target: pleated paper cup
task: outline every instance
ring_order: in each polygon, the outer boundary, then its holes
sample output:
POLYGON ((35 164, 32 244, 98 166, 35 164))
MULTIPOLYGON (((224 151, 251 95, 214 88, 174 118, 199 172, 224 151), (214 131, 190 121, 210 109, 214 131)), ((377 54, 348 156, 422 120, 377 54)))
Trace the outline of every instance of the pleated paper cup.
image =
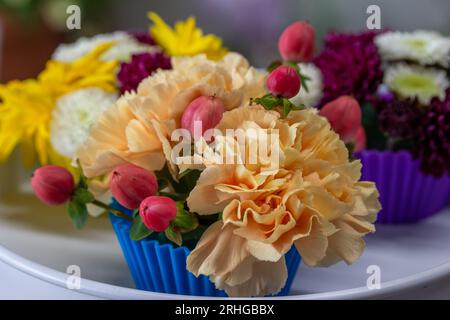
MULTIPOLYGON (((227 297, 226 292, 216 289, 214 284, 210 281, 208 277, 202 275, 197 278, 186 269, 186 261, 190 251, 186 246, 178 247, 170 243, 162 244, 156 240, 145 239, 138 241, 131 240, 129 235, 130 233, 131 222, 125 220, 110 214, 110 218, 124 256, 134 281, 137 288, 142 290, 165 293, 185 295, 220 297, 227 297)), ((285 286, 277 296, 283 296, 288 295, 290 289, 300 263, 301 259, 294 246, 285 256, 288 270, 288 278, 285 286)))
POLYGON ((357 153, 354 155, 362 161, 362 176, 361 180, 375 182, 380 194, 380 201, 382 205, 382 209, 379 213, 377 223, 393 224, 414 223, 436 214, 448 204, 450 199, 450 178, 447 174, 439 179, 421 172, 419 160, 413 159, 410 153, 406 151, 375 151, 370 150, 357 153))

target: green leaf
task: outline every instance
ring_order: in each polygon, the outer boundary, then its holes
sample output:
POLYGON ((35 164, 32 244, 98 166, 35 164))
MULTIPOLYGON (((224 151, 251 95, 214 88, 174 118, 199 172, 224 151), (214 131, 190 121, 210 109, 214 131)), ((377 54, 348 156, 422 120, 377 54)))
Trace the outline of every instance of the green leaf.
POLYGON ((74 200, 75 200, 82 203, 89 203, 95 200, 95 198, 93 194, 89 191, 86 189, 81 187, 77 187, 75 191, 73 196, 74 200))
POLYGON ((182 237, 183 245, 187 247, 192 250, 193 250, 201 237, 208 227, 208 226, 203 225, 199 225, 195 230, 185 233, 182 234, 182 237))
POLYGON ((192 213, 188 212, 184 207, 184 202, 179 201, 178 203, 177 201, 177 213, 176 217, 173 222, 173 225, 178 228, 183 232, 188 232, 193 230, 197 228, 199 224, 198 221, 197 217, 192 213))
POLYGON ((353 157, 353 155, 355 148, 355 144, 350 142, 348 143, 345 144, 345 145, 348 151, 349 155, 349 159, 351 160, 355 159, 353 157))
POLYGON ((263 96, 264 97, 254 99, 255 103, 259 104, 266 108, 266 109, 270 110, 274 108, 283 104, 282 99, 271 94, 267 94, 263 96))
POLYGON ((88 213, 87 208, 85 203, 74 200, 71 200, 68 205, 68 209, 69 217, 71 218, 72 222, 77 229, 80 229, 84 227, 87 221, 88 215, 88 213))
POLYGON ((370 104, 366 104, 362 106, 362 123, 366 133, 367 140, 367 144, 366 148, 369 149, 385 150, 387 143, 387 139, 385 135, 381 131, 379 128, 378 117, 375 108, 370 104))
MULTIPOLYGON (((176 183, 173 178, 169 170, 167 165, 165 165, 162 170, 156 171, 154 172, 157 178, 159 184, 160 180, 162 184, 165 185, 170 186, 168 185, 173 185, 176 183)), ((159 190, 163 189, 164 188, 159 188, 159 190)))
POLYGON ((283 117, 287 117, 294 105, 287 99, 283 99, 283 117))
POLYGON ((168 192, 159 192, 160 197, 161 196, 164 196, 170 198, 175 201, 185 201, 189 194, 188 193, 184 193, 168 192))
POLYGON ((147 237, 153 233, 153 231, 149 230, 142 221, 141 217, 137 214, 133 221, 132 225, 130 229, 130 238, 135 241, 138 241, 143 239, 147 237))
POLYGON ((183 245, 182 244, 182 239, 181 232, 175 228, 171 225, 166 229, 164 233, 167 238, 168 239, 179 246, 183 245))
POLYGON ((196 169, 188 169, 184 171, 178 176, 178 178, 179 182, 174 186, 176 190, 177 193, 181 194, 185 193, 189 193, 196 185, 197 181, 200 177, 201 171, 196 169))
POLYGON ((282 62, 280 61, 275 61, 271 63, 267 68, 267 70, 269 73, 276 69, 278 67, 282 65, 282 62))
POLYGON ((284 64, 295 69, 298 72, 296 73, 300 73, 300 68, 297 62, 290 61, 286 61, 284 64))
POLYGON ((307 92, 309 92, 309 90, 307 82, 311 80, 311 78, 302 74, 298 74, 300 75, 301 85, 305 90, 307 92))
POLYGON ((157 179, 158 186, 158 190, 162 190, 168 187, 169 183, 169 181, 168 180, 164 178, 165 179, 157 179))
POLYGON ((79 181, 77 187, 77 188, 84 189, 88 189, 87 177, 85 176, 82 168, 81 163, 79 159, 77 159, 77 163, 79 174, 80 172, 79 181))

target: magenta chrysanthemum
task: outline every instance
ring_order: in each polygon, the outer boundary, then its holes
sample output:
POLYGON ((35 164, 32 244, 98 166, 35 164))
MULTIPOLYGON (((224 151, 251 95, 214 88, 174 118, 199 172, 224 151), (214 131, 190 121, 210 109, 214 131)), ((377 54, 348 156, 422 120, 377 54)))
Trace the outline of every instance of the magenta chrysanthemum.
POLYGON ((128 63, 122 63, 118 75, 119 87, 121 94, 128 91, 136 90, 140 82, 158 69, 171 69, 171 62, 169 57, 160 52, 154 52, 152 53, 142 53, 133 55, 131 61, 128 63))
POLYGON ((423 114, 423 109, 421 109, 417 99, 396 100, 395 99, 388 101, 381 101, 377 104, 378 118, 379 124, 381 131, 392 137, 403 138, 410 138, 415 136, 419 122, 423 114))
POLYGON ((139 42, 144 44, 151 45, 156 45, 156 44, 153 38, 149 33, 141 32, 131 32, 130 34, 139 42))
POLYGON ((322 105, 343 95, 352 95, 362 104, 367 101, 371 101, 379 85, 382 81, 383 73, 381 66, 381 60, 373 40, 378 33, 374 32, 368 32, 357 34, 347 34, 331 33, 326 36, 324 48, 321 54, 313 60, 314 62, 322 72, 324 88, 324 94, 320 105, 322 105))
POLYGON ((437 97, 432 99, 430 104, 427 108, 426 114, 422 118, 420 124, 417 128, 418 132, 418 137, 413 152, 415 156, 421 160, 421 167, 423 171, 437 177, 441 176, 445 174, 450 174, 450 88, 447 88, 445 101, 440 101, 437 97))

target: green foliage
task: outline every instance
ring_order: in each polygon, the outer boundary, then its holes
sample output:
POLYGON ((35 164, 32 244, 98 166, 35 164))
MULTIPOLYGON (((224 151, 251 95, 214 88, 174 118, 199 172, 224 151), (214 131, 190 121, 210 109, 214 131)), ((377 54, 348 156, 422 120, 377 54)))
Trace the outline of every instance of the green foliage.
POLYGON ((152 234, 153 232, 146 227, 142 220, 142 219, 138 213, 136 216, 135 214, 130 230, 130 238, 135 241, 138 241, 146 238, 152 234))
POLYGON ((378 118, 374 106, 370 104, 366 104, 362 106, 362 123, 366 133, 367 143, 366 149, 370 149, 385 150, 387 141, 385 135, 380 131, 379 127, 378 118))
POLYGON ((87 221, 88 215, 87 207, 85 203, 76 200, 72 200, 68 203, 68 207, 67 209, 72 222, 77 229, 80 229, 84 227, 87 221))

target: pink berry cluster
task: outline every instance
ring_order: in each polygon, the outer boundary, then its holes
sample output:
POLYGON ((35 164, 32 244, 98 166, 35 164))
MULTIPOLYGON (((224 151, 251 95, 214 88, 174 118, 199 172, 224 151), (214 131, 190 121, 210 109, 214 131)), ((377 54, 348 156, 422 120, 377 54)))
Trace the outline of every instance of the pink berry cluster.
POLYGON ((291 64, 291 65, 280 65, 271 72, 267 80, 267 88, 274 96, 278 96, 289 99, 297 95, 301 87, 301 80, 298 70, 292 66, 293 63, 305 62, 311 60, 314 52, 315 36, 314 28, 306 22, 302 21, 297 21, 286 28, 278 39, 278 47, 280 54, 285 61, 291 64))
POLYGON ((320 115, 326 117, 334 131, 339 134, 340 138, 348 145, 352 146, 351 150, 356 152, 365 149, 366 145, 366 136, 365 131, 362 125, 362 115, 361 108, 358 102, 354 97, 348 96, 342 96, 326 104, 320 111, 320 115))
MULTIPOLYGON (((124 207, 128 209, 134 210, 138 209, 143 223, 149 230, 157 232, 162 232, 166 230, 177 215, 177 206, 175 201, 168 197, 157 195, 158 191, 158 182, 156 176, 152 173, 140 167, 130 164, 116 166, 112 172, 109 184, 111 192, 117 201, 124 207)), ((77 195, 77 188, 72 175, 67 169, 57 166, 48 165, 37 169, 33 174, 31 180, 31 184, 35 194, 44 203, 50 205, 59 205, 68 202, 77 195)), ((95 199, 91 200, 95 203, 95 199)))

